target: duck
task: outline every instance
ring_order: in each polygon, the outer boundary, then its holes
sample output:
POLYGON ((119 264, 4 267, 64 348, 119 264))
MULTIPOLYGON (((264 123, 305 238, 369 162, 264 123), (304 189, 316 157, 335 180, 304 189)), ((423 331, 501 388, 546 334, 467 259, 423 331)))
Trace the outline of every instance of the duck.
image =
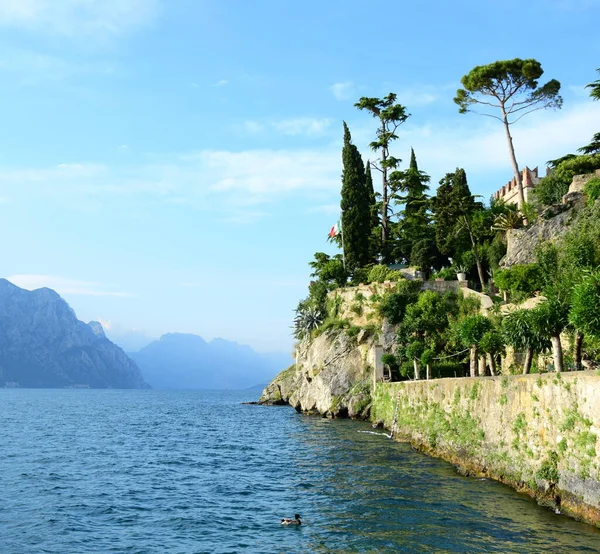
POLYGON ((285 518, 281 519, 281 524, 284 525, 301 525, 300 515, 295 513, 294 518, 295 519, 289 518, 285 518))

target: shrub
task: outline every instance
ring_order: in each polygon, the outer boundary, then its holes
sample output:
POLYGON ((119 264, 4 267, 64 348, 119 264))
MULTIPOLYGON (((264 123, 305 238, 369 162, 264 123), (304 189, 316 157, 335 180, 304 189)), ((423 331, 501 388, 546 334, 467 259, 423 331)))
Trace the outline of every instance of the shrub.
POLYGON ((531 294, 535 291, 541 290, 544 284, 544 278, 540 266, 536 263, 524 264, 516 265, 508 269, 498 271, 494 276, 495 284, 502 290, 508 291, 512 293, 517 292, 531 294))
POLYGON ((369 270, 368 277, 368 283, 381 283, 388 280, 398 280, 403 278, 402 272, 395 270, 389 269, 387 266, 379 264, 380 265, 375 265, 369 270))
POLYGON ((392 324, 399 324, 404 317, 407 306, 417 300, 419 290, 421 285, 419 281, 401 281, 397 287, 397 292, 386 294, 381 301, 378 307, 378 311, 381 316, 386 319, 392 324))
POLYGON ((535 196, 538 201, 546 205, 559 203, 564 195, 566 194, 574 176, 581 174, 589 174, 600 168, 600 153, 595 154, 578 156, 563 159, 557 166, 554 172, 541 180, 535 187, 535 196))
POLYGON ((588 198, 588 204, 593 204, 600 196, 600 177, 594 177, 587 182, 584 187, 584 192, 588 198))

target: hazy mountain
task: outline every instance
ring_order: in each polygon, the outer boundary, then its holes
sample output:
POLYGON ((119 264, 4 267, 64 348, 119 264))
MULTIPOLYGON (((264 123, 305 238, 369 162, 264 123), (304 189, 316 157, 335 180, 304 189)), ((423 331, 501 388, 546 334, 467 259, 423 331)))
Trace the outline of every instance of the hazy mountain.
POLYGON ((267 383, 279 372, 291 364, 293 360, 290 355, 271 353, 261 355, 248 346, 221 339, 214 339, 208 342, 198 335, 170 333, 163 336, 137 352, 128 354, 138 363, 146 380, 155 388, 194 389, 244 389, 260 383, 267 383))
POLYGON ((121 349, 106 338, 100 324, 92 321, 91 326, 79 321, 71 308, 55 291, 46 288, 30 291, 18 287, 4 279, 0 279, 0 386, 10 383, 17 383, 22 387, 49 387, 88 386, 94 388, 148 388, 137 366, 121 349))

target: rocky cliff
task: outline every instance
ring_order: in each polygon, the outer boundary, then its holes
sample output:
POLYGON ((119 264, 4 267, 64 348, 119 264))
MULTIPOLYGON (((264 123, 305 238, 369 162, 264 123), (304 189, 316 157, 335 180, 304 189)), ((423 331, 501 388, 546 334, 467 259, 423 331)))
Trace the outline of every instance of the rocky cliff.
POLYGON ((535 253, 538 246, 544 243, 557 241, 567 231, 576 214, 585 204, 585 198, 583 191, 586 183, 597 174, 575 175, 568 192, 563 198, 562 203, 546 208, 539 218, 537 223, 526 229, 511 229, 507 231, 507 252, 500 264, 503 268, 508 268, 514 265, 532 263, 536 261, 535 253))
POLYGON ((7 383, 24 387, 55 387, 88 386, 92 388, 148 388, 137 365, 117 346, 108 340, 96 325, 92 327, 78 320, 73 310, 55 291, 45 288, 29 291, 20 288, 4 279, 0 279, 0 387, 7 383))
POLYGON ((330 331, 320 335, 310 342, 301 343, 298 347, 296 364, 280 374, 264 390, 259 403, 264 404, 287 404, 304 413, 319 414, 330 417, 341 417, 364 418, 368 417, 370 408, 370 390, 373 377, 373 366, 368 363, 373 349, 373 339, 367 339, 359 345, 342 331, 330 331))

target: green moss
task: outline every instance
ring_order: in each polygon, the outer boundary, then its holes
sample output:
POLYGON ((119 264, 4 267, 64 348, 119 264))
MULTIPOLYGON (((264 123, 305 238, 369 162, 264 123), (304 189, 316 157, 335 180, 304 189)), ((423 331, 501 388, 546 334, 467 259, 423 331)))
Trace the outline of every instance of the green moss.
POLYGON ((461 389, 458 387, 457 387, 454 392, 453 403, 454 405, 458 405, 460 403, 461 397, 461 389))
POLYGON ((509 381, 507 377, 504 377, 501 382, 501 385, 503 389, 507 389, 509 385, 509 381))
POLYGON ((539 399, 537 395, 536 394, 532 394, 532 396, 531 396, 533 401, 538 402, 539 402, 539 399))
POLYGON ((558 463, 559 455, 554 451, 550 451, 546 459, 542 463, 540 469, 536 473, 536 478, 538 479, 547 481, 554 484, 558 483, 559 478, 558 469, 558 463))
POLYGON ((592 457, 596 457, 596 448, 595 448, 597 437, 594 433, 586 430, 580 432, 575 435, 573 442, 573 446, 577 453, 584 456, 592 457))
POLYGON ((473 401, 477 399, 478 398, 479 390, 481 386, 480 383, 476 382, 477 383, 474 383, 470 391, 469 395, 469 399, 473 401))
POLYGON ((507 401, 507 395, 508 394, 504 393, 499 397, 498 402, 501 406, 506 405, 507 401))
POLYGON ((520 412, 515 419, 512 426, 512 429, 515 434, 519 434, 525 429, 527 425, 526 421, 525 416, 522 412, 520 412))
POLYGON ((363 315, 363 307, 361 303, 356 302, 352 304, 351 303, 350 310, 354 313, 359 317, 363 315))

